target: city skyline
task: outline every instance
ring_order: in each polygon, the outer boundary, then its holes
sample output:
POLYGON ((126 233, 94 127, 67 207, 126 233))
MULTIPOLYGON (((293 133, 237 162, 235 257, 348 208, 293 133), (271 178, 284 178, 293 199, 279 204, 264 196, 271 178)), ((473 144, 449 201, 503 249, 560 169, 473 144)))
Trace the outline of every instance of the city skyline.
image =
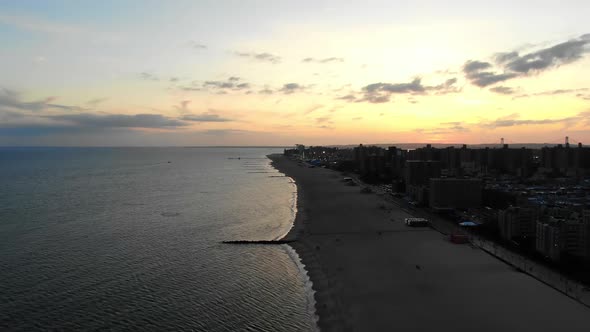
POLYGON ((336 1, 285 3, 271 3, 262 1, 140 2, 46 2, 0 3, 0 73, 0 145, 124 145, 291 145, 295 143, 322 145, 404 142, 429 143, 498 143, 503 136, 507 143, 561 143, 566 135, 574 142, 590 143, 590 23, 584 18, 590 10, 590 2, 521 1, 518 5, 501 0, 493 4, 459 1, 440 3, 434 1, 402 2, 373 1, 342 4, 336 1))

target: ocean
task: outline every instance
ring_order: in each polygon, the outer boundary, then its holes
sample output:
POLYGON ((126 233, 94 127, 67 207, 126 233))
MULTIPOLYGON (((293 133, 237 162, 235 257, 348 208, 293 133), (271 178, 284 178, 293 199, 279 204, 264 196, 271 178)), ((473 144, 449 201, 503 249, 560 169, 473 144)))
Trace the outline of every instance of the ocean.
POLYGON ((233 245, 220 243, 225 240, 277 240, 290 230, 296 211, 296 188, 291 179, 273 169, 265 155, 283 150, 264 148, 0 148, 0 305, 0 330, 21 331, 63 330, 246 331, 310 331, 315 329, 312 298, 308 280, 293 250, 286 245, 233 245))

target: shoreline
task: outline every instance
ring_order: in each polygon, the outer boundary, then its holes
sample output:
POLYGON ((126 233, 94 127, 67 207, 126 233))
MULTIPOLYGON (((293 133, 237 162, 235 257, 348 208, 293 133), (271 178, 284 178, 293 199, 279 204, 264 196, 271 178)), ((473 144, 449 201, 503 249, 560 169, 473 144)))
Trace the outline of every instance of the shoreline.
POLYGON ((361 194, 358 187, 345 186, 338 172, 320 168, 307 168, 281 155, 269 155, 272 167, 294 180, 297 188, 297 211, 293 226, 283 239, 294 240, 289 245, 297 252, 313 285, 318 328, 323 331, 374 330, 409 330, 418 331, 451 328, 455 331, 516 331, 525 330, 552 331, 556 330, 585 331, 590 324, 590 311, 579 303, 533 278, 516 270, 480 249, 451 244, 437 232, 430 229, 408 228, 403 225, 403 218, 412 216, 375 194, 361 194))
POLYGON ((287 245, 292 248, 298 256, 301 264, 311 284, 312 295, 314 300, 315 320, 317 328, 321 331, 344 331, 341 317, 338 311, 327 309, 337 307, 336 302, 332 297, 332 293, 329 280, 322 271, 321 266, 315 254, 313 245, 305 240, 306 227, 308 220, 306 216, 304 200, 305 194, 301 185, 288 170, 280 165, 279 160, 290 162, 290 160, 285 160, 282 155, 272 154, 267 156, 271 161, 271 166, 291 179, 296 187, 297 193, 295 218, 291 229, 278 241, 290 241, 287 245))

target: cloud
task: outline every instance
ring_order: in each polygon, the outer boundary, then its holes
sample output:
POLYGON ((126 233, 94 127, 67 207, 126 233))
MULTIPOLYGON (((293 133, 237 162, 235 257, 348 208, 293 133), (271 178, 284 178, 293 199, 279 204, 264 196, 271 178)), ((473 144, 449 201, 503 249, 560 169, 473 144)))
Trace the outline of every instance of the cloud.
POLYGON ((202 114, 189 114, 185 115, 180 118, 182 120, 196 122, 228 122, 232 121, 231 119, 220 117, 219 115, 210 113, 206 113, 202 114))
POLYGON ((486 128, 513 127, 514 126, 533 125, 556 124, 562 124, 567 127, 573 126, 578 123, 584 123, 589 126, 590 122, 589 120, 590 116, 590 111, 587 111, 576 114, 578 115, 568 117, 552 119, 518 119, 519 115, 517 114, 513 114, 506 117, 499 118, 493 121, 489 122, 481 122, 479 125, 486 128))
POLYGON ((92 107, 94 107, 102 103, 103 103, 109 99, 107 98, 97 98, 90 100, 86 102, 86 104, 92 107))
POLYGON ((233 91, 250 89, 251 87, 250 83, 245 82, 239 83, 240 78, 233 76, 229 77, 227 81, 206 81, 201 85, 205 88, 211 88, 218 89, 217 94, 223 94, 227 93, 227 90, 235 90, 233 91))
POLYGON ((191 100, 183 100, 178 104, 180 105, 175 105, 174 107, 177 111, 182 112, 187 112, 188 110, 188 106, 191 102, 191 100))
POLYGON ((579 88, 577 89, 559 89, 541 92, 542 93, 537 93, 534 95, 555 95, 560 94, 573 93, 590 90, 589 88, 579 88))
POLYGON ((459 133, 464 132, 469 132, 469 129, 467 127, 463 126, 462 122, 445 122, 439 124, 442 125, 438 128, 422 129, 416 129, 416 131, 424 135, 447 135, 459 133))
POLYGON ((312 106, 311 107, 306 110, 305 110, 303 114, 306 115, 311 113, 323 107, 325 105, 318 105, 320 104, 312 106))
POLYGON ((66 105, 52 103, 57 97, 51 97, 41 100, 29 102, 22 101, 19 93, 15 91, 0 88, 0 110, 17 110, 34 112, 38 112, 47 109, 60 109, 70 111, 84 111, 89 109, 78 106, 66 105))
POLYGON ((274 93, 274 91, 268 88, 264 88, 264 89, 258 91, 259 94, 265 94, 269 95, 274 93))
POLYGON ((340 62, 344 62, 344 58, 338 57, 332 57, 320 59, 312 58, 313 57, 303 58, 302 62, 307 63, 318 63, 322 64, 340 62))
POLYGON ((343 100, 351 102, 356 100, 356 97, 352 94, 347 94, 349 95, 339 96, 341 97, 336 97, 337 100, 343 100))
POLYGON ((332 123, 334 122, 330 121, 331 117, 329 116, 322 116, 324 117, 320 117, 316 118, 316 122, 319 123, 332 123))
POLYGON ((66 125, 46 124, 41 123, 37 124, 32 123, 30 124, 14 123, 16 124, 0 124, 0 136, 7 137, 36 137, 54 134, 75 133, 88 133, 88 129, 66 125))
POLYGON ((38 111, 44 109, 47 103, 50 99, 43 100, 30 102, 25 102, 20 99, 20 95, 18 92, 6 89, 0 89, 0 109, 13 109, 31 111, 38 111))
POLYGON ((232 88, 234 87, 234 83, 230 82, 216 81, 206 81, 203 83, 203 87, 214 87, 223 89, 224 88, 232 88))
POLYGON ((346 100, 351 102, 385 103, 390 101, 392 95, 397 94, 422 95, 431 92, 438 94, 454 93, 460 91, 460 88, 456 87, 457 79, 455 78, 447 79, 444 83, 433 86, 427 86, 423 85, 420 77, 418 77, 407 83, 382 83, 382 82, 370 84, 362 88, 361 92, 364 96, 358 98, 351 94, 339 97, 336 99, 346 100))
POLYGON ((274 55, 273 54, 264 52, 265 53, 258 53, 238 52, 233 52, 236 56, 248 58, 260 61, 273 63, 274 64, 280 63, 282 59, 278 56, 274 55))
POLYGON ((484 87, 500 82, 505 81, 518 76, 517 74, 513 73, 504 73, 498 74, 494 72, 488 71, 482 71, 482 70, 491 68, 492 66, 489 62, 474 61, 470 60, 465 63, 463 67, 463 71, 466 77, 471 83, 480 87, 484 87))
POLYGON ((516 51, 496 53, 493 57, 498 69, 494 70, 493 66, 490 62, 486 62, 474 60, 467 61, 463 67, 463 71, 467 79, 473 84, 480 87, 484 87, 515 78, 526 76, 532 73, 538 73, 552 68, 571 63, 582 59, 585 54, 590 52, 590 39, 587 35, 583 35, 578 38, 566 41, 555 45, 522 55, 516 51))
POLYGON ((78 106, 63 105, 57 104, 47 103, 46 106, 48 108, 60 109, 70 111, 86 111, 90 110, 89 108, 85 108, 78 106))
POLYGON ((198 87, 188 86, 182 86, 184 87, 179 87, 181 90, 186 91, 202 91, 202 89, 198 87))
POLYGON ((443 94, 459 92, 461 91, 461 88, 456 86, 457 80, 458 82, 457 78, 452 78, 448 79, 444 82, 443 83, 436 86, 429 87, 425 87, 426 90, 433 90, 438 94, 443 94))
POLYGON ((496 87, 490 88, 490 91, 500 94, 510 95, 515 93, 514 89, 511 87, 502 86, 498 86, 496 87))
POLYGON ((415 78, 414 80, 408 83, 398 83, 394 84, 388 83, 374 83, 366 86, 362 89, 368 93, 376 93, 381 92, 390 93, 421 93, 425 91, 424 87, 421 83, 421 78, 415 78))
POLYGON ((140 73, 139 74, 139 78, 144 80, 153 81, 159 81, 159 79, 156 75, 146 72, 142 72, 140 73))
POLYGON ((463 67, 463 71, 466 73, 478 72, 478 71, 492 67, 491 63, 486 62, 476 61, 470 60, 465 63, 463 67))
POLYGON ((105 128, 170 128, 186 126, 188 123, 172 118, 163 116, 159 114, 137 114, 133 115, 115 114, 101 114, 80 113, 76 114, 48 115, 42 116, 45 118, 62 122, 76 126, 84 127, 105 128))
POLYGON ((189 44, 192 48, 200 50, 207 49, 207 46, 201 43, 196 42, 194 41, 190 41, 189 44))
POLYGON ((288 84, 284 84, 282 88, 279 91, 283 92, 285 94, 289 94, 300 91, 304 89, 304 87, 297 83, 286 83, 288 84))
POLYGON ((515 72, 526 74, 535 71, 541 71, 553 67, 573 62, 582 58, 585 53, 589 52, 589 49, 585 47, 590 41, 585 39, 577 39, 558 44, 554 46, 531 53, 521 56, 516 55, 514 58, 504 64, 506 68, 515 72))
POLYGON ((378 104, 379 103, 385 103, 390 101, 390 96, 388 95, 377 95, 377 96, 369 94, 370 95, 366 95, 364 98, 360 99, 358 99, 354 102, 366 102, 378 104))
POLYGON ((518 52, 514 51, 510 52, 504 52, 496 53, 493 57, 496 62, 496 63, 503 64, 513 60, 514 59, 518 57, 518 52))
POLYGON ((559 89, 543 91, 534 93, 524 94, 519 95, 514 98, 522 98, 536 96, 550 96, 564 94, 575 94, 575 96, 580 97, 581 93, 590 90, 589 88, 580 88, 576 89, 559 89))

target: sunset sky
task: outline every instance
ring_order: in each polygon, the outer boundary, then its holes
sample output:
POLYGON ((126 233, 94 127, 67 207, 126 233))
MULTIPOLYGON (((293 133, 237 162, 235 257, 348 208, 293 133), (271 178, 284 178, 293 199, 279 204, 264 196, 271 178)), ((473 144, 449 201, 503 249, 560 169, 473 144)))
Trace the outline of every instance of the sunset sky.
POLYGON ((245 1, 0 1, 0 145, 82 145, 87 146, 184 145, 306 145, 414 142, 453 143, 497 143, 503 136, 507 142, 561 142, 566 134, 575 142, 590 143, 590 1, 372 1, 245 1))

